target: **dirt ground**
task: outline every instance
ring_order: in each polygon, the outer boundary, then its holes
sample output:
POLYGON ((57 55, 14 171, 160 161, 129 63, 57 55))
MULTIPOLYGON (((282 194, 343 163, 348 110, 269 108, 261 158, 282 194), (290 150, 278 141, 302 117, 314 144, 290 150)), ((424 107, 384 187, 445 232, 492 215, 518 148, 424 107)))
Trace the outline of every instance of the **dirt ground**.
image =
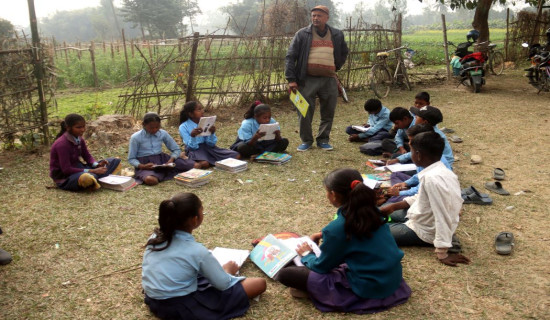
MULTIPOLYGON (((294 150, 299 143, 296 115, 288 106, 273 105, 273 116, 281 123, 283 135, 290 139, 291 162, 281 167, 251 164, 248 171, 237 175, 215 172, 216 180, 197 190, 183 189, 170 181, 153 188, 139 187, 123 194, 102 190, 94 194, 72 193, 48 189, 48 152, 30 155, 17 152, 0 152, 0 164, 4 169, 0 174, 0 225, 5 232, 0 237, 0 247, 12 253, 14 260, 10 265, 0 267, 0 319, 147 319, 152 317, 142 302, 140 268, 144 242, 156 224, 158 202, 176 192, 194 191, 202 198, 207 214, 195 237, 209 247, 222 246, 249 249, 251 240, 271 232, 292 231, 310 235, 327 224, 335 210, 327 203, 321 182, 326 173, 337 167, 352 167, 368 174, 364 163, 368 157, 358 153, 358 145, 347 142, 344 130, 347 125, 362 123, 367 117, 361 105, 373 92, 350 92, 351 104, 339 103, 331 138, 336 151, 325 152, 315 148, 303 154, 294 150)), ((479 94, 453 84, 416 85, 412 91, 394 91, 382 102, 391 109, 397 106, 410 107, 416 92, 427 91, 432 95, 432 104, 442 110, 445 119, 440 126, 454 129, 464 142, 451 144, 456 157, 455 170, 463 187, 474 186, 485 194, 484 183, 491 181, 494 168, 503 168, 507 178, 502 183, 511 196, 490 195, 494 202, 491 206, 464 205, 458 232, 465 253, 472 261, 471 265, 452 268, 435 261, 431 248, 404 248, 403 270, 405 279, 414 292, 406 304, 368 318, 382 319, 550 319, 550 232, 547 226, 550 198, 550 166, 547 162, 550 130, 550 92, 537 94, 520 71, 506 71, 502 77, 490 76, 479 94), (501 231, 509 231, 515 234, 515 246, 512 255, 502 256, 494 252, 494 236, 501 231), (470 165, 471 155, 480 155, 484 161, 480 164, 470 165)), ((245 319, 354 319, 360 316, 346 314, 321 314, 308 301, 292 299, 281 284, 268 280, 268 289, 258 302, 252 302, 245 319)), ((218 124, 219 146, 227 146, 232 143, 244 110, 235 110, 233 116, 218 124)), ((126 159, 127 145, 92 150, 98 156, 116 155, 126 159)), ((264 276, 250 261, 241 269, 244 276, 264 276)), ((177 136, 175 128, 168 129, 177 136)))

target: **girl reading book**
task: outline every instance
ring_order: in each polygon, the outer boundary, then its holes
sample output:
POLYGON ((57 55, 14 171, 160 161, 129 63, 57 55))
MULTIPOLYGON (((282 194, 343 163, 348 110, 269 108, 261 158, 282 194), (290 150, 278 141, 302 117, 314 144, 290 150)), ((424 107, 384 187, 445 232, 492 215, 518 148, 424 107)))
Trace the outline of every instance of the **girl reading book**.
POLYGON ((244 115, 245 120, 242 121, 241 126, 238 131, 238 136, 235 142, 230 148, 240 153, 242 157, 249 157, 255 154, 260 154, 266 151, 273 152, 284 152, 289 144, 289 140, 281 137, 280 129, 278 126, 274 132, 274 137, 270 139, 261 139, 267 135, 267 131, 260 130, 261 124, 275 124, 276 122, 271 116, 271 109, 268 104, 263 104, 259 101, 255 101, 244 115))
POLYGON ((199 198, 193 193, 181 193, 161 202, 158 215, 159 226, 147 242, 142 265, 142 284, 145 295, 145 302, 153 314, 162 319, 228 319, 244 315, 249 307, 249 299, 256 297, 266 290, 266 280, 261 278, 247 278, 235 276, 239 268, 233 260, 222 266, 202 244, 196 242, 192 232, 203 223, 203 207, 199 198))
POLYGON ((188 158, 198 163, 200 168, 207 168, 215 165, 215 162, 229 158, 241 159, 238 152, 227 149, 220 148, 216 146, 217 140, 215 125, 209 126, 209 135, 200 135, 204 132, 198 125, 200 120, 204 115, 204 108, 198 101, 190 101, 185 104, 180 113, 180 121, 179 132, 185 147, 185 151, 188 158))
POLYGON ((61 123, 61 129, 56 138, 51 148, 50 155, 50 176, 60 189, 74 191, 85 190, 96 190, 100 188, 97 179, 111 174, 120 172, 121 166, 120 159, 110 158, 104 160, 96 161, 89 152, 85 141, 82 136, 86 129, 86 124, 85 120, 81 115, 75 114, 68 114, 61 123))
POLYGON ((312 235, 311 239, 316 242, 322 239, 321 254, 317 258, 306 241, 295 250, 302 256, 303 267, 287 267, 279 271, 276 279, 285 285, 291 287, 291 294, 296 297, 308 295, 318 309, 324 312, 352 312, 357 314, 380 312, 407 301, 412 291, 403 279, 401 261, 403 253, 397 246, 384 217, 377 208, 375 192, 363 184, 361 175, 356 169, 338 169, 328 174, 324 181, 328 201, 338 209, 336 219, 331 222, 319 233, 312 235))
POLYGON ((174 139, 165 130, 161 129, 161 118, 155 113, 146 113, 142 123, 143 129, 133 134, 130 139, 128 158, 129 163, 136 168, 135 176, 136 182, 152 186, 160 182, 171 179, 179 173, 189 170, 195 166, 194 162, 180 157, 181 151, 174 139), (170 155, 162 152, 162 147, 163 143, 170 151, 170 155))

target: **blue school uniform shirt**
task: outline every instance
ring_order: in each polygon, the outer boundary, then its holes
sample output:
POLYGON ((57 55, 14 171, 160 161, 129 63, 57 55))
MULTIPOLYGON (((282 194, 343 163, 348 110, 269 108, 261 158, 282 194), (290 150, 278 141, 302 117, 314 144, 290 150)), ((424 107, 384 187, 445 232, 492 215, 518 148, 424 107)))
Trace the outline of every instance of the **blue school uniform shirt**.
MULTIPOLYGON (((235 277, 225 272, 223 268, 207 248, 195 241, 195 238, 190 234, 184 231, 176 230, 169 247, 161 251, 151 251, 152 245, 147 246, 143 257, 142 270, 142 286, 147 296, 151 298, 160 300, 187 295, 197 290, 197 279, 199 274, 203 276, 217 289, 222 291, 228 289, 245 278, 243 277, 235 277)), ((158 247, 163 248, 165 243, 158 245, 158 247)))
POLYGON ((128 160, 131 165, 137 168, 141 162, 136 158, 153 155, 157 155, 162 153, 162 144, 164 143, 171 153, 170 156, 177 159, 180 156, 181 150, 175 141, 165 130, 161 129, 153 135, 149 133, 144 129, 143 129, 131 135, 128 156, 128 160))
MULTIPOLYGON (((251 119, 246 119, 242 121, 241 126, 238 130, 238 139, 242 141, 247 142, 252 139, 254 135, 258 130, 260 126, 260 125, 255 118, 249 118, 251 119)), ((277 122, 272 118, 271 117, 269 124, 272 124, 277 122)))
POLYGON ((358 135, 361 139, 369 137, 374 135, 383 129, 388 131, 392 128, 393 124, 389 118, 390 110, 382 105, 381 111, 376 114, 369 114, 368 118, 368 122, 370 129, 366 132, 361 133, 358 135))
POLYGON ((217 141, 217 137, 215 133, 208 136, 201 136, 191 137, 191 132, 199 125, 190 119, 182 123, 179 127, 179 132, 183 142, 187 148, 193 150, 197 150, 200 144, 204 143, 212 147, 216 145, 217 141))
POLYGON ((353 292, 363 298, 381 299, 392 295, 399 286, 402 279, 402 271, 401 260, 404 255, 397 245, 386 223, 373 232, 371 238, 353 236, 348 240, 344 230, 345 214, 340 207, 337 212, 337 218, 328 224, 322 231, 321 255, 317 258, 314 253, 301 258, 302 263, 310 269, 318 273, 325 274, 342 264, 347 262, 346 276, 353 292))
MULTIPOLYGON (((419 182, 418 173, 419 173, 425 168, 417 166, 417 174, 413 175, 412 177, 405 181, 405 184, 410 187, 410 189, 404 190, 399 192, 399 196, 410 196, 414 195, 419 192, 418 191, 419 187, 419 182)), ((452 167, 451 166, 443 155, 442 154, 441 161, 449 170, 453 171, 452 167)))
POLYGON ((406 131, 415 124, 416 120, 416 116, 409 112, 411 117, 412 117, 412 120, 408 128, 404 129, 398 129, 394 138, 397 148, 404 146, 404 142, 407 138, 407 134, 406 131))
MULTIPOLYGON (((444 148, 443 152, 443 156, 451 167, 451 171, 452 170, 452 166, 454 162, 454 157, 452 149, 449 143, 445 134, 436 126, 434 126, 434 131, 440 135, 444 140, 445 145, 444 148)), ((412 161, 410 152, 401 155, 397 157, 400 163, 406 163, 412 161)))

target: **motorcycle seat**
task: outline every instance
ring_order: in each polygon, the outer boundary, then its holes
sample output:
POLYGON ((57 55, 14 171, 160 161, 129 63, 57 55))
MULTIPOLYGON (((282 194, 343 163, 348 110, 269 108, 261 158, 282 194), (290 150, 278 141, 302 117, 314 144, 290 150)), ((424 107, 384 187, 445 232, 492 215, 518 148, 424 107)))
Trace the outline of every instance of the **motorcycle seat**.
POLYGON ((492 43, 487 46, 490 48, 494 48, 498 45, 492 43))

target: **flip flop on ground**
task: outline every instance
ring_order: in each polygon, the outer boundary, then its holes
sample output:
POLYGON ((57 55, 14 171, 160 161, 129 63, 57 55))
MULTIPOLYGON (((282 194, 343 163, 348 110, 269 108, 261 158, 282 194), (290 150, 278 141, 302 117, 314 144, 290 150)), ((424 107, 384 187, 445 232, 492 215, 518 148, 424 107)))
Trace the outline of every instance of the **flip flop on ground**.
POLYGON ((450 141, 456 143, 460 143, 464 141, 459 137, 460 136, 454 135, 449 138, 450 141))
POLYGON ((470 194, 462 194, 462 197, 464 201, 463 204, 471 204, 486 205, 490 205, 494 202, 493 201, 487 194, 487 197, 482 196, 482 194, 477 191, 473 186, 470 187, 474 192, 470 194))
POLYGON ((505 173, 503 169, 499 168, 495 168, 493 172, 493 179, 498 180, 504 180, 505 178, 505 173))
POLYGON ((498 234, 495 238, 495 248, 497 253, 503 255, 507 255, 511 254, 513 246, 514 246, 514 236, 511 232, 503 231, 498 234))
POLYGON ((501 183, 497 181, 493 182, 488 182, 485 184, 485 188, 491 191, 501 195, 510 195, 510 193, 506 190, 503 188, 501 183))

